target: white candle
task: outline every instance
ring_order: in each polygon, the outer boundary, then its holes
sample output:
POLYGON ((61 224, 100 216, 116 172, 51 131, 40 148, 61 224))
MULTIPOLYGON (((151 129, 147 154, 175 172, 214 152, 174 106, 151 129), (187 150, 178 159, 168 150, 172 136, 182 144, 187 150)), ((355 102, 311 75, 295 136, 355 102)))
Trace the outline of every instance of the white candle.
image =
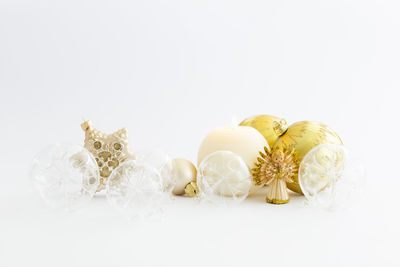
POLYGON ((249 168, 253 168, 260 151, 264 151, 265 146, 269 149, 267 141, 258 131, 251 127, 243 126, 238 126, 234 127, 221 127, 215 129, 207 135, 200 146, 198 153, 198 166, 205 157, 210 154, 217 151, 230 151, 240 156, 249 168))

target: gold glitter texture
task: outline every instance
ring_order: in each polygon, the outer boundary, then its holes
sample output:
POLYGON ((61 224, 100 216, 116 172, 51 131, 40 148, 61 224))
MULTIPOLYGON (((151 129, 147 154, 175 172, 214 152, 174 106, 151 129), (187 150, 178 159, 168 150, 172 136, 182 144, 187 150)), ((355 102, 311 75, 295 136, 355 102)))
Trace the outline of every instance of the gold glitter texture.
POLYGON ((100 183, 97 192, 105 189, 107 179, 116 168, 123 162, 128 159, 134 159, 134 156, 128 145, 127 136, 127 130, 124 128, 117 131, 111 134, 105 134, 93 128, 91 121, 87 121, 81 124, 81 128, 85 131, 85 136, 84 147, 91 152, 95 159, 99 168, 100 176, 100 183))
POLYGON ((286 183, 293 183, 292 177, 297 173, 299 165, 295 158, 294 150, 290 148, 286 148, 269 152, 268 148, 264 147, 264 153, 260 151, 260 156, 255 164, 255 168, 252 169, 253 179, 256 185, 268 185, 268 188, 266 200, 268 203, 279 204, 287 203, 290 199, 287 191, 287 187, 286 183))

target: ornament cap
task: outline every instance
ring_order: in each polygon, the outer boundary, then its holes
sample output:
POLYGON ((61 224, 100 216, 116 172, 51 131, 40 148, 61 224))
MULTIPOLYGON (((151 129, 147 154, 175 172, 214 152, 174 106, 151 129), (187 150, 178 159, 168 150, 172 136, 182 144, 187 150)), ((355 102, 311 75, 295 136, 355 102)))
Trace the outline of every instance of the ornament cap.
POLYGON ((276 134, 279 136, 283 135, 286 131, 287 131, 288 127, 287 123, 285 119, 281 119, 280 121, 274 121, 273 124, 273 128, 276 134))
POLYGON ((190 197, 192 197, 196 196, 199 191, 198 187, 196 183, 197 182, 190 182, 190 183, 186 185, 185 190, 186 195, 190 197))
POLYGON ((83 122, 81 125, 82 130, 87 131, 91 129, 93 129, 92 123, 89 119, 88 121, 83 122))

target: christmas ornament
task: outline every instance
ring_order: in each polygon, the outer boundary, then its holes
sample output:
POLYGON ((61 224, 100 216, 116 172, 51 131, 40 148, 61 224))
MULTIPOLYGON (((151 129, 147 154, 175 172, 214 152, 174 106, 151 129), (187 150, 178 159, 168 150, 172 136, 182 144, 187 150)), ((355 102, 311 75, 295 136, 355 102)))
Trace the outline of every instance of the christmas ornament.
POLYGON ((199 195, 201 199, 211 202, 224 202, 231 201, 240 202, 246 198, 252 185, 250 172, 245 162, 240 156, 229 151, 218 151, 208 155, 201 163, 199 167, 199 175, 197 181, 199 189, 199 195))
POLYGON ((52 208, 57 208, 69 211, 78 209, 92 199, 100 183, 97 164, 90 152, 83 147, 72 145, 51 145, 38 154, 34 159, 31 174, 31 180, 34 187, 39 193, 42 199, 52 208))
POLYGON ((274 131, 273 126, 274 121, 280 121, 281 119, 277 117, 269 115, 256 115, 258 116, 253 116, 245 119, 238 125, 245 126, 249 126, 254 128, 260 132, 264 137, 267 141, 270 148, 272 148, 277 139, 278 139, 279 135, 274 131))
POLYGON ((299 185, 306 198, 309 205, 326 209, 334 209, 346 206, 358 196, 360 190, 364 182, 364 169, 360 161, 354 158, 351 152, 342 145, 330 144, 321 144, 310 150, 302 160, 298 174, 299 185))
POLYGON ((185 194, 190 197, 192 197, 196 195, 198 191, 197 184, 196 185, 197 170, 193 163, 185 159, 172 159, 172 165, 170 174, 173 185, 173 194, 177 195, 181 195, 185 194))
POLYGON ((143 164, 140 160, 127 160, 117 167, 111 174, 107 182, 106 191, 107 198, 112 207, 131 219, 136 218, 144 218, 156 215, 163 211, 163 204, 166 204, 167 196, 165 193, 159 171, 151 167, 147 164, 143 164))
MULTIPOLYGON (((293 168, 298 168, 300 163, 304 157, 311 149, 320 144, 330 143, 331 144, 342 144, 340 137, 330 128, 326 125, 322 123, 306 121, 297 122, 288 127, 285 120, 282 120, 278 122, 274 122, 274 129, 279 136, 272 149, 272 154, 276 151, 280 151, 285 154, 284 159, 291 154, 290 158, 294 158, 294 163, 293 168)), ((291 190, 298 193, 302 193, 298 180, 297 171, 291 178, 292 182, 288 182, 287 187, 291 190)))
POLYGON ((300 162, 309 150, 318 145, 324 143, 332 143, 341 144, 341 141, 337 134, 327 126, 321 123, 305 121, 295 123, 288 128, 285 119, 273 123, 273 127, 276 133, 279 137, 270 151, 265 147, 264 152, 260 152, 260 156, 255 163, 253 170, 252 168, 253 179, 256 185, 270 185, 267 189, 267 202, 277 204, 287 203, 289 200, 288 188, 296 192, 301 193, 300 187, 298 183, 298 171, 300 162))
POLYGON ((111 134, 105 134, 93 128, 91 121, 87 121, 81 124, 81 128, 85 131, 85 136, 84 147, 92 153, 97 163, 100 175, 100 183, 97 189, 98 192, 104 189, 108 178, 115 169, 123 162, 130 159, 134 159, 134 156, 128 145, 127 136, 127 130, 124 128, 111 134))
POLYGON ((297 168, 298 164, 295 159, 293 150, 289 151, 285 149, 283 150, 276 150, 271 153, 266 147, 264 153, 260 152, 261 157, 259 157, 254 169, 253 170, 253 178, 257 186, 258 185, 268 185, 266 201, 269 203, 278 204, 283 204, 289 202, 289 195, 287 191, 287 183, 292 183, 294 175, 298 172, 297 168))
POLYGON ((154 169, 160 174, 159 177, 160 181, 163 191, 167 193, 171 193, 173 189, 174 183, 173 183, 171 174, 172 170, 172 160, 169 155, 162 151, 158 149, 148 149, 146 150, 137 152, 135 155, 136 158, 140 164, 144 165, 148 168, 154 169))

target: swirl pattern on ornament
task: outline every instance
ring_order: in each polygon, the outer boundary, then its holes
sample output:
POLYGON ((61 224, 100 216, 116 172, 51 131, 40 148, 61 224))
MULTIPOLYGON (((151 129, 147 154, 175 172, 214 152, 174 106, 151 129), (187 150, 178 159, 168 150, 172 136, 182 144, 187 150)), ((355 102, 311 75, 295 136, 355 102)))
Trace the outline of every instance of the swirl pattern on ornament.
POLYGON ((142 162, 135 160, 131 160, 123 162, 110 176, 106 188, 106 193, 110 204, 117 210, 131 219, 136 218, 146 218, 158 214, 163 211, 162 205, 166 200, 159 171, 142 162))

